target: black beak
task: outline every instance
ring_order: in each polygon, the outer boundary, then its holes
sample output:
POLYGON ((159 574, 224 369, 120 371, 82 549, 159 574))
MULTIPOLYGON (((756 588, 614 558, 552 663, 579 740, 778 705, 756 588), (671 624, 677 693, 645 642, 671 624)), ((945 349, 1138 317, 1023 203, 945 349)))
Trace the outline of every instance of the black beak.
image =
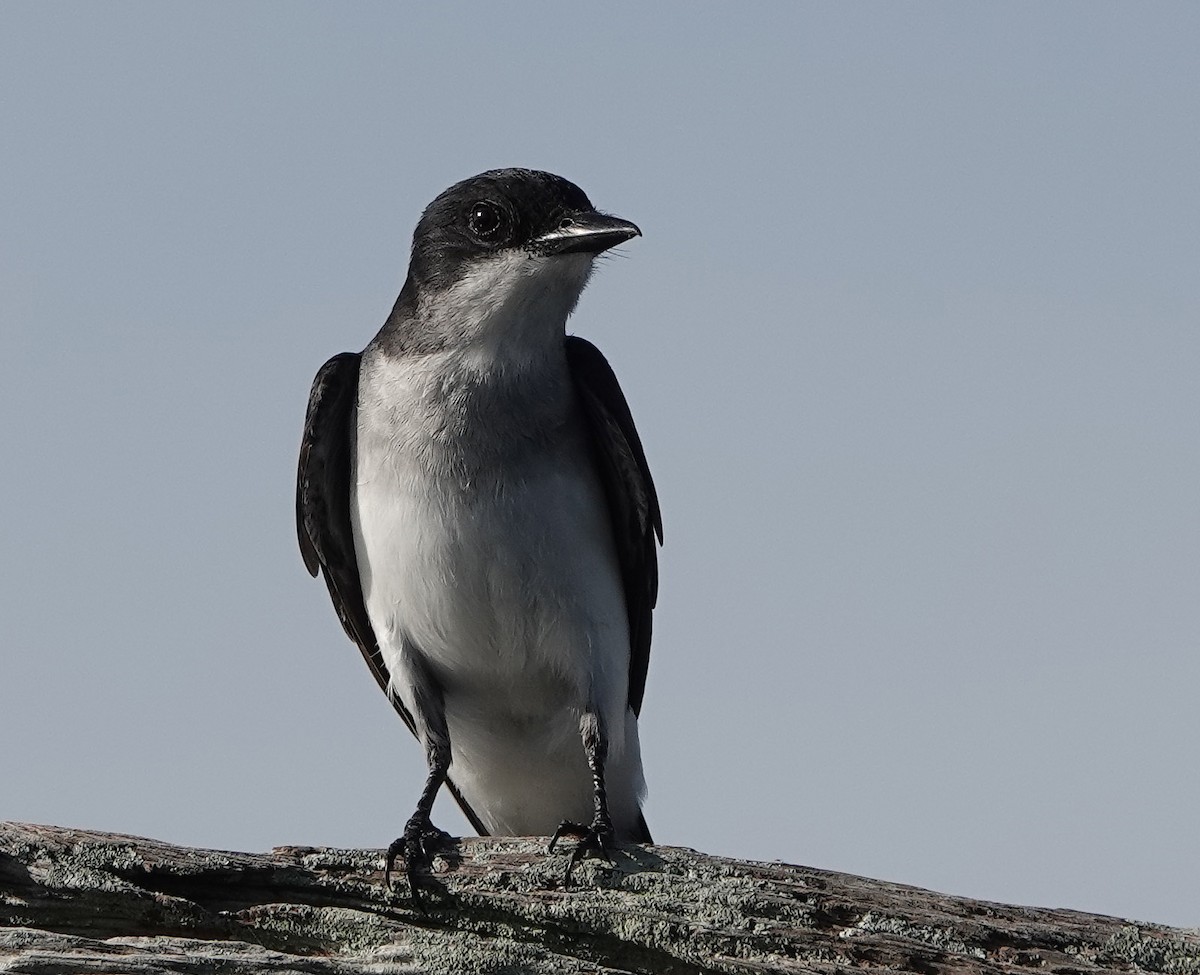
POLYGON ((539 254, 552 255, 574 253, 587 253, 596 254, 641 234, 640 229, 632 222, 593 211, 584 211, 567 214, 555 229, 534 239, 531 247, 539 254))

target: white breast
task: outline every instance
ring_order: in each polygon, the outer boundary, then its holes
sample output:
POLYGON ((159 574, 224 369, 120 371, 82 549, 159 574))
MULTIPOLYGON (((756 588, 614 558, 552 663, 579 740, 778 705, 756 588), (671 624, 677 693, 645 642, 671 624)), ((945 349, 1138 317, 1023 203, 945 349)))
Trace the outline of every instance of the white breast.
MULTIPOLYGON (((392 674, 404 642, 423 657, 444 691, 453 758, 451 776, 494 832, 543 833, 565 818, 590 816, 590 779, 579 738, 579 720, 585 709, 598 713, 609 734, 613 769, 629 766, 622 782, 610 783, 618 807, 635 803, 641 780, 635 726, 626 712, 629 640, 620 575, 603 491, 593 470, 563 361, 525 370, 515 385, 490 387, 467 356, 448 352, 413 357, 388 356, 370 348, 363 358, 352 515, 367 611, 392 674)), ((412 707, 410 688, 396 686, 401 699, 412 707)))

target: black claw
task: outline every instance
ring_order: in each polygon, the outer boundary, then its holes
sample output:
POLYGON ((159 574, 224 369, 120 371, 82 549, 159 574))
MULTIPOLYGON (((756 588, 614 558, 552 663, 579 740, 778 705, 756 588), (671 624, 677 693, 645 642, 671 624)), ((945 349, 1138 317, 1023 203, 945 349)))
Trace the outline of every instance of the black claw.
POLYGON ((566 835, 579 839, 568 860, 563 879, 564 886, 570 886, 572 873, 577 862, 588 854, 596 854, 603 857, 608 863, 613 863, 612 850, 613 831, 610 823, 597 820, 589 828, 567 821, 561 822, 551 840, 548 849, 551 853, 560 839, 566 835))
POLYGON ((416 814, 406 824, 403 834, 389 845, 385 861, 384 888, 390 891, 392 874, 398 857, 403 856, 405 863, 405 873, 409 886, 412 903, 417 910, 424 912, 425 906, 420 892, 418 868, 422 866, 428 867, 435 853, 449 844, 452 839, 448 833, 433 826, 428 816, 416 814))

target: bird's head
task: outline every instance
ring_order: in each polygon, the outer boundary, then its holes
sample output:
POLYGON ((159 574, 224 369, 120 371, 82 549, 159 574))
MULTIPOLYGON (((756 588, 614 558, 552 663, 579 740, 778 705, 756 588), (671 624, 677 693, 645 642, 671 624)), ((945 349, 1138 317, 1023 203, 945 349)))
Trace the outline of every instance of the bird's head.
POLYGON ((641 233, 634 223, 596 211, 582 189, 564 178, 545 172, 516 168, 489 171, 450 186, 426 208, 414 232, 409 274, 395 311, 426 329, 435 324, 458 333, 459 341, 520 327, 561 329, 588 280, 596 255, 641 233))

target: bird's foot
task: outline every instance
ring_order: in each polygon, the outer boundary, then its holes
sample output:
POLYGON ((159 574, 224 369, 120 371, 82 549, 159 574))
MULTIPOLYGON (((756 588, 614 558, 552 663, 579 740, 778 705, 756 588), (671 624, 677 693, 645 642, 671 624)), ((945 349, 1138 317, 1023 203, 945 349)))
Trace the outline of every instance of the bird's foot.
POLYGON ((402 835, 392 842, 388 847, 385 864, 384 883, 385 890, 391 890, 391 876, 398 857, 403 856, 412 901, 417 910, 425 911, 418 883, 418 868, 423 866, 428 868, 435 853, 449 845, 452 839, 449 834, 433 825, 428 814, 417 812, 406 824, 402 835))
POLYGON ((563 882, 564 886, 570 886, 572 872, 577 862, 586 854, 597 854, 612 864, 612 847, 614 839, 614 832, 610 821, 597 817, 589 828, 565 820, 560 824, 550 842, 548 849, 551 853, 559 840, 565 836, 576 837, 578 841, 572 851, 565 870, 563 882))

